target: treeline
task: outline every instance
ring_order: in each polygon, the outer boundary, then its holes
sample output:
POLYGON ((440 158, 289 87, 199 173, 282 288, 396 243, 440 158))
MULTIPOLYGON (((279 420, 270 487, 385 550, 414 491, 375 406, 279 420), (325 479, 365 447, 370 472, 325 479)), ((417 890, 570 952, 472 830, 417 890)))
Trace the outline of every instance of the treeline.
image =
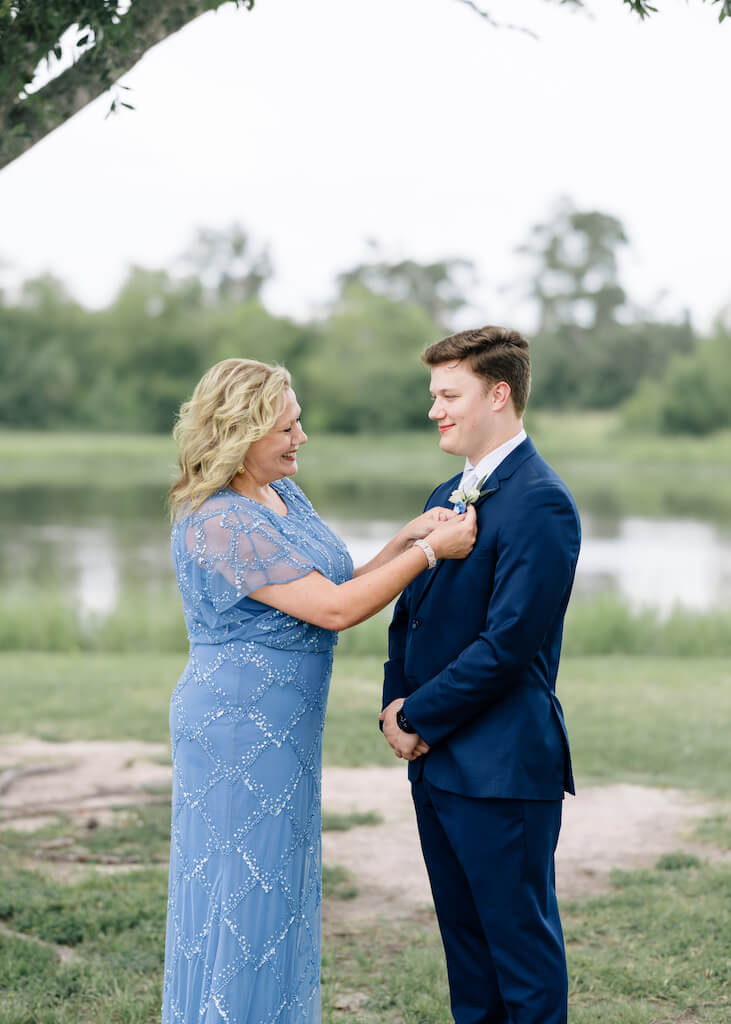
MULTIPOLYGON (((427 378, 418 356, 429 343, 451 330, 455 315, 466 306, 474 271, 468 260, 447 260, 430 264, 375 259, 342 273, 327 314, 304 323, 272 314, 262 301, 262 289, 273 272, 266 251, 253 251, 245 233, 237 226, 227 233, 202 232, 175 272, 133 269, 112 305, 101 311, 84 310, 56 279, 48 277, 28 281, 12 300, 0 297, 0 425, 13 428, 59 428, 169 432, 176 411, 207 367, 221 359, 237 355, 284 363, 290 369, 310 427, 337 432, 388 431, 426 426, 427 378)), ((563 203, 547 224, 537 225, 522 251, 533 266, 524 293, 537 310, 539 327, 532 341, 534 373, 532 408, 605 409, 623 405, 628 424, 650 431, 704 433, 729 425, 731 412, 727 397, 731 380, 731 333, 720 325, 712 339, 699 339, 689 321, 666 323, 634 310, 618 279, 616 250, 627 242, 620 222, 598 212, 582 213, 563 203)))

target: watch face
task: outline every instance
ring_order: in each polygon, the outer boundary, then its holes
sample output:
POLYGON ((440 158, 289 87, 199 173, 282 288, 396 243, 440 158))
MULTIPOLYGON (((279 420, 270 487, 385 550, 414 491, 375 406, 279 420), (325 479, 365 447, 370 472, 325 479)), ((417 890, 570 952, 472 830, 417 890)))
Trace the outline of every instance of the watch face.
POLYGON ((414 731, 407 719, 403 711, 399 710, 396 717, 397 724, 402 731, 409 733, 413 733, 414 731))

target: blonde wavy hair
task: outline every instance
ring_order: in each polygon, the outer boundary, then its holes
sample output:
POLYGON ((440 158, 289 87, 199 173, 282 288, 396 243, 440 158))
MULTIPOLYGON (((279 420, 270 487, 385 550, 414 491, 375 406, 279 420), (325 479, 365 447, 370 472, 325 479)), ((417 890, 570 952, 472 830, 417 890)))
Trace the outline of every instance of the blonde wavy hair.
POLYGON ((197 385, 190 399, 181 406, 173 432, 178 448, 179 477, 171 486, 168 496, 168 504, 171 520, 195 510, 206 498, 231 482, 243 460, 249 445, 265 436, 272 428, 283 409, 287 390, 291 385, 290 373, 283 366, 273 366, 253 360, 231 358, 220 362, 211 367, 197 385))

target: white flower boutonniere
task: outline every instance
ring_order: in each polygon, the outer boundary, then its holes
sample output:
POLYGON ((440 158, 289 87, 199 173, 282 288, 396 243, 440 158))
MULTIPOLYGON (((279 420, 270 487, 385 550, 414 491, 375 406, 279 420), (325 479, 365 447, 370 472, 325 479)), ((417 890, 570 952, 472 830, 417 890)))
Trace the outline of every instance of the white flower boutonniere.
POLYGON ((475 503, 483 494, 481 488, 487 478, 485 477, 474 487, 463 490, 459 489, 454 490, 447 500, 454 505, 454 509, 458 514, 462 514, 466 511, 467 505, 475 503))

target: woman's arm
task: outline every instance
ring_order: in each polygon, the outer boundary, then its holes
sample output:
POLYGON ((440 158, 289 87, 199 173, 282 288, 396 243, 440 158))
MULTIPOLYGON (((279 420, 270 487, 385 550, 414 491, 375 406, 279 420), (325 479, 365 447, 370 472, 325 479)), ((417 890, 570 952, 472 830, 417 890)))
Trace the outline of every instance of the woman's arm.
MULTIPOLYGON (((422 547, 412 546, 371 571, 338 585, 314 571, 299 579, 288 583, 262 586, 248 595, 252 598, 302 620, 324 628, 338 631, 353 626, 370 617, 387 605, 418 575, 426 568, 426 557, 422 547)), ((456 516, 429 532, 425 538, 432 547, 437 558, 465 558, 473 548, 476 537, 476 514, 471 505, 464 515, 456 516)))
POLYGON ((424 538, 435 529, 440 522, 445 522, 457 515, 453 509, 434 507, 409 522, 368 562, 354 570, 354 577, 361 576, 385 565, 393 559, 411 547, 416 539, 424 538))

